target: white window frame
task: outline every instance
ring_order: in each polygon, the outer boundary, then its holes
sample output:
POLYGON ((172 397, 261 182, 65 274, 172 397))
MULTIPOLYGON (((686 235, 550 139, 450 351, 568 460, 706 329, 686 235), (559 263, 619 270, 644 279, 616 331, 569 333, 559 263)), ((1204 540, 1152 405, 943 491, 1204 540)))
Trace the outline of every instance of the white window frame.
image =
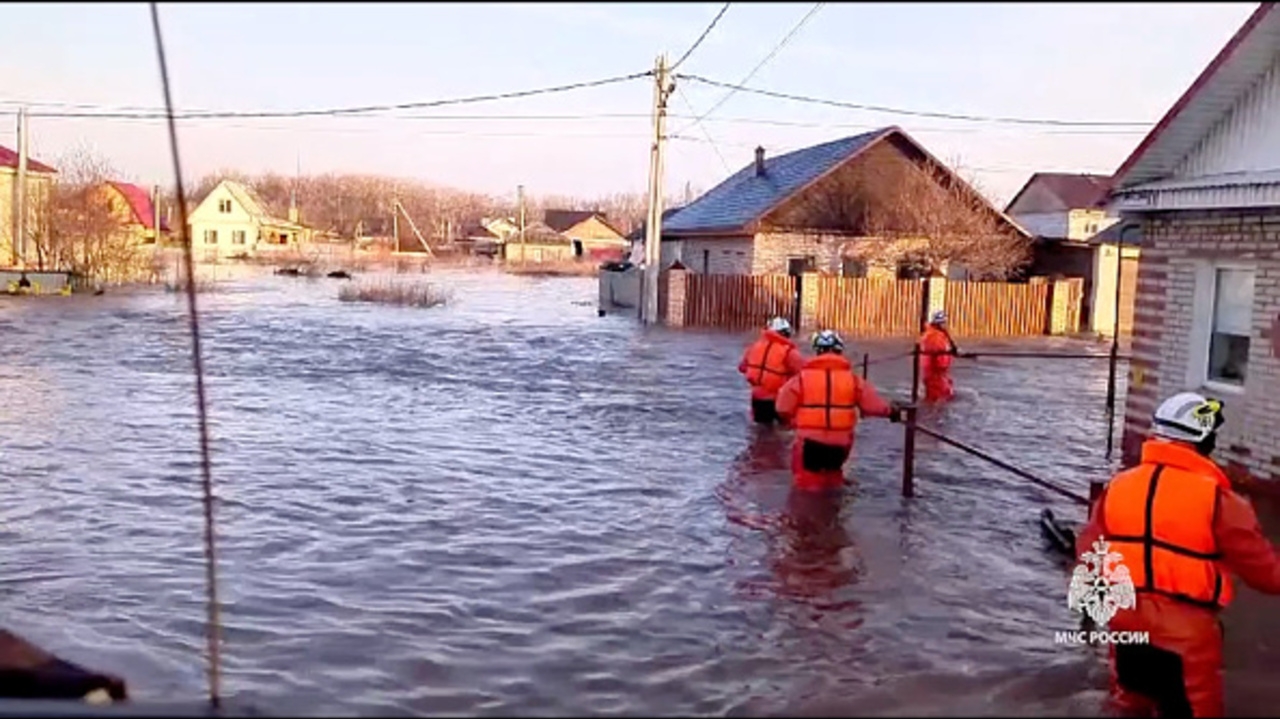
POLYGON ((215 229, 203 229, 203 240, 205 245, 215 245, 219 244, 219 240, 218 231, 215 229))
POLYGON ((218 201, 218 211, 222 214, 229 214, 232 210, 232 204, 230 199, 223 198, 218 201))
POLYGON ((235 245, 247 245, 247 231, 243 230, 232 230, 231 239, 231 243, 235 245))
MULTIPOLYGON (((1218 270, 1234 270, 1252 272, 1255 278, 1253 308, 1257 307, 1257 275, 1259 268, 1256 263, 1236 261, 1200 261, 1195 268, 1195 287, 1192 302, 1192 320, 1188 348, 1187 385, 1221 395, 1232 395, 1239 396, 1245 394, 1251 374, 1247 369, 1244 385, 1239 385, 1216 381, 1208 378, 1209 353, 1213 327, 1218 270)), ((1250 360, 1257 342, 1261 341, 1251 322, 1250 335, 1250 360)))

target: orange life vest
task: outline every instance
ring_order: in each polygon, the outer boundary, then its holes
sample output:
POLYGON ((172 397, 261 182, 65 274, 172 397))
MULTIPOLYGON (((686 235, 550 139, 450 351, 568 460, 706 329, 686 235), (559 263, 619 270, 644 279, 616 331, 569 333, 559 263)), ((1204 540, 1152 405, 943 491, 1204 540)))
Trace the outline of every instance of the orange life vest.
POLYGON ((1153 445, 1150 440, 1144 448, 1143 463, 1116 475, 1107 488, 1102 509, 1104 537, 1112 550, 1120 554, 1138 593, 1158 594, 1205 608, 1220 609, 1228 605, 1234 596, 1227 570, 1220 565, 1214 530, 1219 488, 1226 482, 1225 478, 1159 462, 1163 453, 1174 459, 1177 452, 1193 452, 1188 448, 1153 445))
POLYGON ((749 349, 746 355, 746 368, 745 377, 749 384, 774 392, 781 388, 790 377, 787 360, 789 354, 796 349, 794 343, 776 332, 766 330, 762 335, 749 349))
POLYGON ((793 424, 796 429, 851 431, 855 428, 858 418, 857 410, 862 388, 862 380, 853 373, 849 361, 841 355, 825 354, 809 360, 799 374, 800 401, 794 416, 793 424))

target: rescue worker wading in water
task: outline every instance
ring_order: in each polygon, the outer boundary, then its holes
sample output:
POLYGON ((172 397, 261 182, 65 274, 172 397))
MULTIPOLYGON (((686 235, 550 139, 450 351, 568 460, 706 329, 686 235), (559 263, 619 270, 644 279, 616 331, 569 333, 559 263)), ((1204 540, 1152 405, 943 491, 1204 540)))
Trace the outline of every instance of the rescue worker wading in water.
POLYGON ((1158 407, 1153 417, 1153 437, 1143 444, 1140 465, 1117 473, 1092 507, 1089 522, 1077 537, 1077 555, 1091 550, 1096 539, 1105 539, 1109 551, 1119 553, 1136 590, 1136 607, 1117 611, 1106 627, 1115 632, 1149 632, 1149 645, 1110 645, 1112 693, 1122 709, 1138 715, 1220 717, 1224 714, 1222 669, 1223 631, 1218 615, 1233 598, 1232 573, 1260 592, 1280 595, 1280 563, 1269 540, 1263 535, 1250 502, 1233 491, 1223 471, 1209 458, 1224 420, 1221 403, 1190 392, 1173 396, 1158 407))
POLYGON ((843 355, 843 341, 834 331, 826 330, 815 334, 812 343, 816 356, 806 362, 799 374, 788 381, 778 392, 776 406, 778 412, 796 431, 792 454, 792 469, 795 487, 802 490, 819 491, 841 488, 844 484, 843 465, 851 454, 859 415, 888 418, 892 422, 900 421, 900 407, 895 403, 886 403, 871 384, 854 373, 850 363, 843 355))
POLYGON ((920 340, 920 372, 925 391, 924 398, 926 402, 945 402, 953 398, 954 390, 949 371, 954 357, 960 355, 959 351, 946 328, 947 318, 945 311, 940 310, 933 313, 930 322, 920 340))
POLYGON ((779 389, 802 369, 804 361, 791 338, 792 328, 789 321, 781 317, 776 317, 771 320, 759 339, 746 349, 738 368, 751 386, 751 404, 753 421, 760 424, 772 424, 779 420, 775 407, 775 400, 779 389))

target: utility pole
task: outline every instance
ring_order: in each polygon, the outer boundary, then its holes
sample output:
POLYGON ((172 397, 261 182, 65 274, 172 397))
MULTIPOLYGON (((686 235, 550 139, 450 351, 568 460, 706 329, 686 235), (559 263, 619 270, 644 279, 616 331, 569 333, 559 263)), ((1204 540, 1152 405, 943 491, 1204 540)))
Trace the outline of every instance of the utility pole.
POLYGON ((19 154, 15 192, 13 240, 13 263, 20 269, 26 269, 27 246, 27 198, 26 194, 28 159, 28 131, 26 107, 19 107, 17 118, 17 127, 19 154))
POLYGON ((152 209, 153 231, 157 251, 161 244, 161 223, 160 200, 160 189, 159 185, 153 185, 151 194, 152 198, 152 209))
POLYGON ((518 209, 519 239, 521 250, 520 254, 521 258, 521 265, 525 264, 527 260, 527 248, 525 243, 526 221, 526 209, 524 189, 524 185, 519 185, 517 189, 518 209))
POLYGON ((395 246, 395 252, 399 254, 401 250, 398 229, 398 196, 393 196, 393 200, 391 208, 393 224, 393 234, 395 246))
POLYGON ((655 86, 653 116, 654 138, 651 146, 648 219, 646 225, 645 248, 645 263, 642 280, 641 320, 647 324, 659 322, 658 284, 661 255, 661 225, 663 210, 663 197, 664 151, 667 102, 675 84, 669 78, 666 55, 662 54, 657 59, 655 69, 655 86))

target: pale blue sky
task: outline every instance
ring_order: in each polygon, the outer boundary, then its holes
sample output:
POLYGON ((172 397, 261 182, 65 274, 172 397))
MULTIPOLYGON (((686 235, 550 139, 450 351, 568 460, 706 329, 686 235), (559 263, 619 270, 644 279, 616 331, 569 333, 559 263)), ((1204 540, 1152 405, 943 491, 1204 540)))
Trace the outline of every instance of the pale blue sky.
MULTIPOLYGON (((721 4, 306 4, 162 4, 175 96, 179 109, 224 110, 302 109, 407 102, 522 90, 648 70, 661 50, 678 58, 717 12, 721 4)), ((875 4, 829 3, 753 78, 752 87, 850 102, 950 113, 1098 121, 1155 122, 1250 14, 1256 4, 875 4)), ((484 192, 510 194, 522 182, 533 193, 599 194, 645 188, 652 82, 645 80, 543 97, 406 113, 425 117, 202 120, 185 124, 179 135, 188 176, 224 167, 292 173, 299 155, 304 172, 345 171, 407 176, 484 192), (498 119, 502 115, 616 115, 570 120, 498 119)), ((708 188, 749 160, 756 143, 774 153, 898 123, 942 159, 962 161, 995 199, 1007 200, 1034 170, 1112 172, 1141 138, 1142 131, 1057 129, 916 118, 811 105, 738 93, 703 123, 685 133, 694 139, 670 142, 667 186, 708 188)), ((0 111, 12 111, 15 101, 154 108, 163 104, 146 3, 5 5, 0 33, 0 111)), ((171 183, 169 150, 162 124, 157 121, 32 118, 33 156, 49 160, 75 145, 86 145, 112 160, 127 180, 171 183)), ((734 4, 681 71, 733 83, 740 81, 812 7, 811 3, 734 4)), ((702 113, 726 91, 685 81, 672 101, 672 132, 688 124, 689 102, 702 113)), ((13 145, 14 121, 5 119, 0 144, 13 145)))

